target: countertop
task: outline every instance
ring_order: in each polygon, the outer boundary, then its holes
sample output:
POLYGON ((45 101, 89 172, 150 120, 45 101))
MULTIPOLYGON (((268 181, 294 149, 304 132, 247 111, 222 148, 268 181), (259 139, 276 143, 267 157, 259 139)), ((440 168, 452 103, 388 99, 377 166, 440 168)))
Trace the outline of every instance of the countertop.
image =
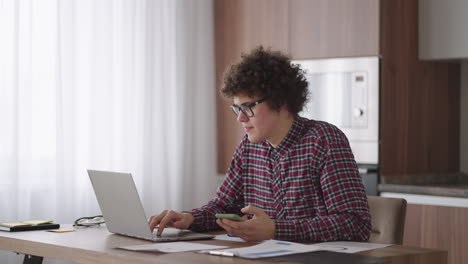
POLYGON ((381 175, 381 182, 378 186, 379 192, 390 192, 399 193, 418 194, 442 196, 453 197, 468 198, 468 174, 456 172, 457 173, 427 174, 418 174, 396 175, 381 175))

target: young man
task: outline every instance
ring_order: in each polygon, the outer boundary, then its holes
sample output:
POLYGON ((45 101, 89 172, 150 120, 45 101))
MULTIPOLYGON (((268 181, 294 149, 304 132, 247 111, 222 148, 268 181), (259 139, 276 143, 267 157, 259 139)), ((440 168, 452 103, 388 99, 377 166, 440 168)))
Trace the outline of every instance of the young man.
POLYGON ((258 47, 249 54, 243 55, 240 62, 231 66, 225 73, 222 94, 233 100, 232 110, 246 133, 235 152, 224 182, 218 189, 214 198, 202 207, 183 213, 167 210, 150 218, 151 230, 159 224, 158 233, 162 233, 165 227, 171 226, 182 229, 188 228, 198 231, 206 231, 224 228, 227 232, 249 241, 272 239, 296 241, 320 241, 343 240, 367 241, 370 235, 371 223, 367 199, 360 175, 346 136, 336 127, 328 123, 306 119, 299 116, 308 96, 307 83, 302 70, 296 65, 291 65, 289 58, 282 54, 258 47), (219 220, 214 217, 218 213, 232 213, 244 215, 245 222, 238 222, 226 219, 219 220))

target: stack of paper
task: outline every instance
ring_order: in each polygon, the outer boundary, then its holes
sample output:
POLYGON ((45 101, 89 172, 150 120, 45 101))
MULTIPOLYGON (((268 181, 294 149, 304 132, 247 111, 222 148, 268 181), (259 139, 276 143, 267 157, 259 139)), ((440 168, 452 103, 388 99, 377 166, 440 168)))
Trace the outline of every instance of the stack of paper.
POLYGON ((218 251, 219 250, 200 251, 203 253, 226 256, 235 256, 252 259, 261 258, 272 257, 295 254, 317 251, 329 251, 347 253, 353 253, 389 246, 389 244, 380 244, 364 243, 343 241, 319 243, 308 245, 284 241, 274 240, 268 240, 257 245, 248 247, 227 249, 218 251))

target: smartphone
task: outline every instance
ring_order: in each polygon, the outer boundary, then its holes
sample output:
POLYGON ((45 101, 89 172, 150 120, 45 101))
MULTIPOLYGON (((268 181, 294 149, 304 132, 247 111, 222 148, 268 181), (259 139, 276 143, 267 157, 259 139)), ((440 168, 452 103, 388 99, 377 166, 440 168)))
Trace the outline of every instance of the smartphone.
POLYGON ((246 220, 240 216, 236 214, 215 214, 215 217, 219 219, 227 219, 235 221, 242 222, 246 220))

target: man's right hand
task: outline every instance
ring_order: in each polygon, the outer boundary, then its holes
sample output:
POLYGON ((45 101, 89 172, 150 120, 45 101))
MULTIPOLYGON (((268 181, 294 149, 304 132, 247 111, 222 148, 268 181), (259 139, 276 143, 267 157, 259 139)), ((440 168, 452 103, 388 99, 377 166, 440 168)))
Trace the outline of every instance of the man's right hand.
POLYGON ((160 236, 166 227, 173 227, 179 229, 187 229, 194 221, 194 217, 189 213, 180 213, 170 210, 165 210, 158 215, 151 216, 149 222, 151 231, 153 231, 155 227, 159 225, 157 235, 160 236))

